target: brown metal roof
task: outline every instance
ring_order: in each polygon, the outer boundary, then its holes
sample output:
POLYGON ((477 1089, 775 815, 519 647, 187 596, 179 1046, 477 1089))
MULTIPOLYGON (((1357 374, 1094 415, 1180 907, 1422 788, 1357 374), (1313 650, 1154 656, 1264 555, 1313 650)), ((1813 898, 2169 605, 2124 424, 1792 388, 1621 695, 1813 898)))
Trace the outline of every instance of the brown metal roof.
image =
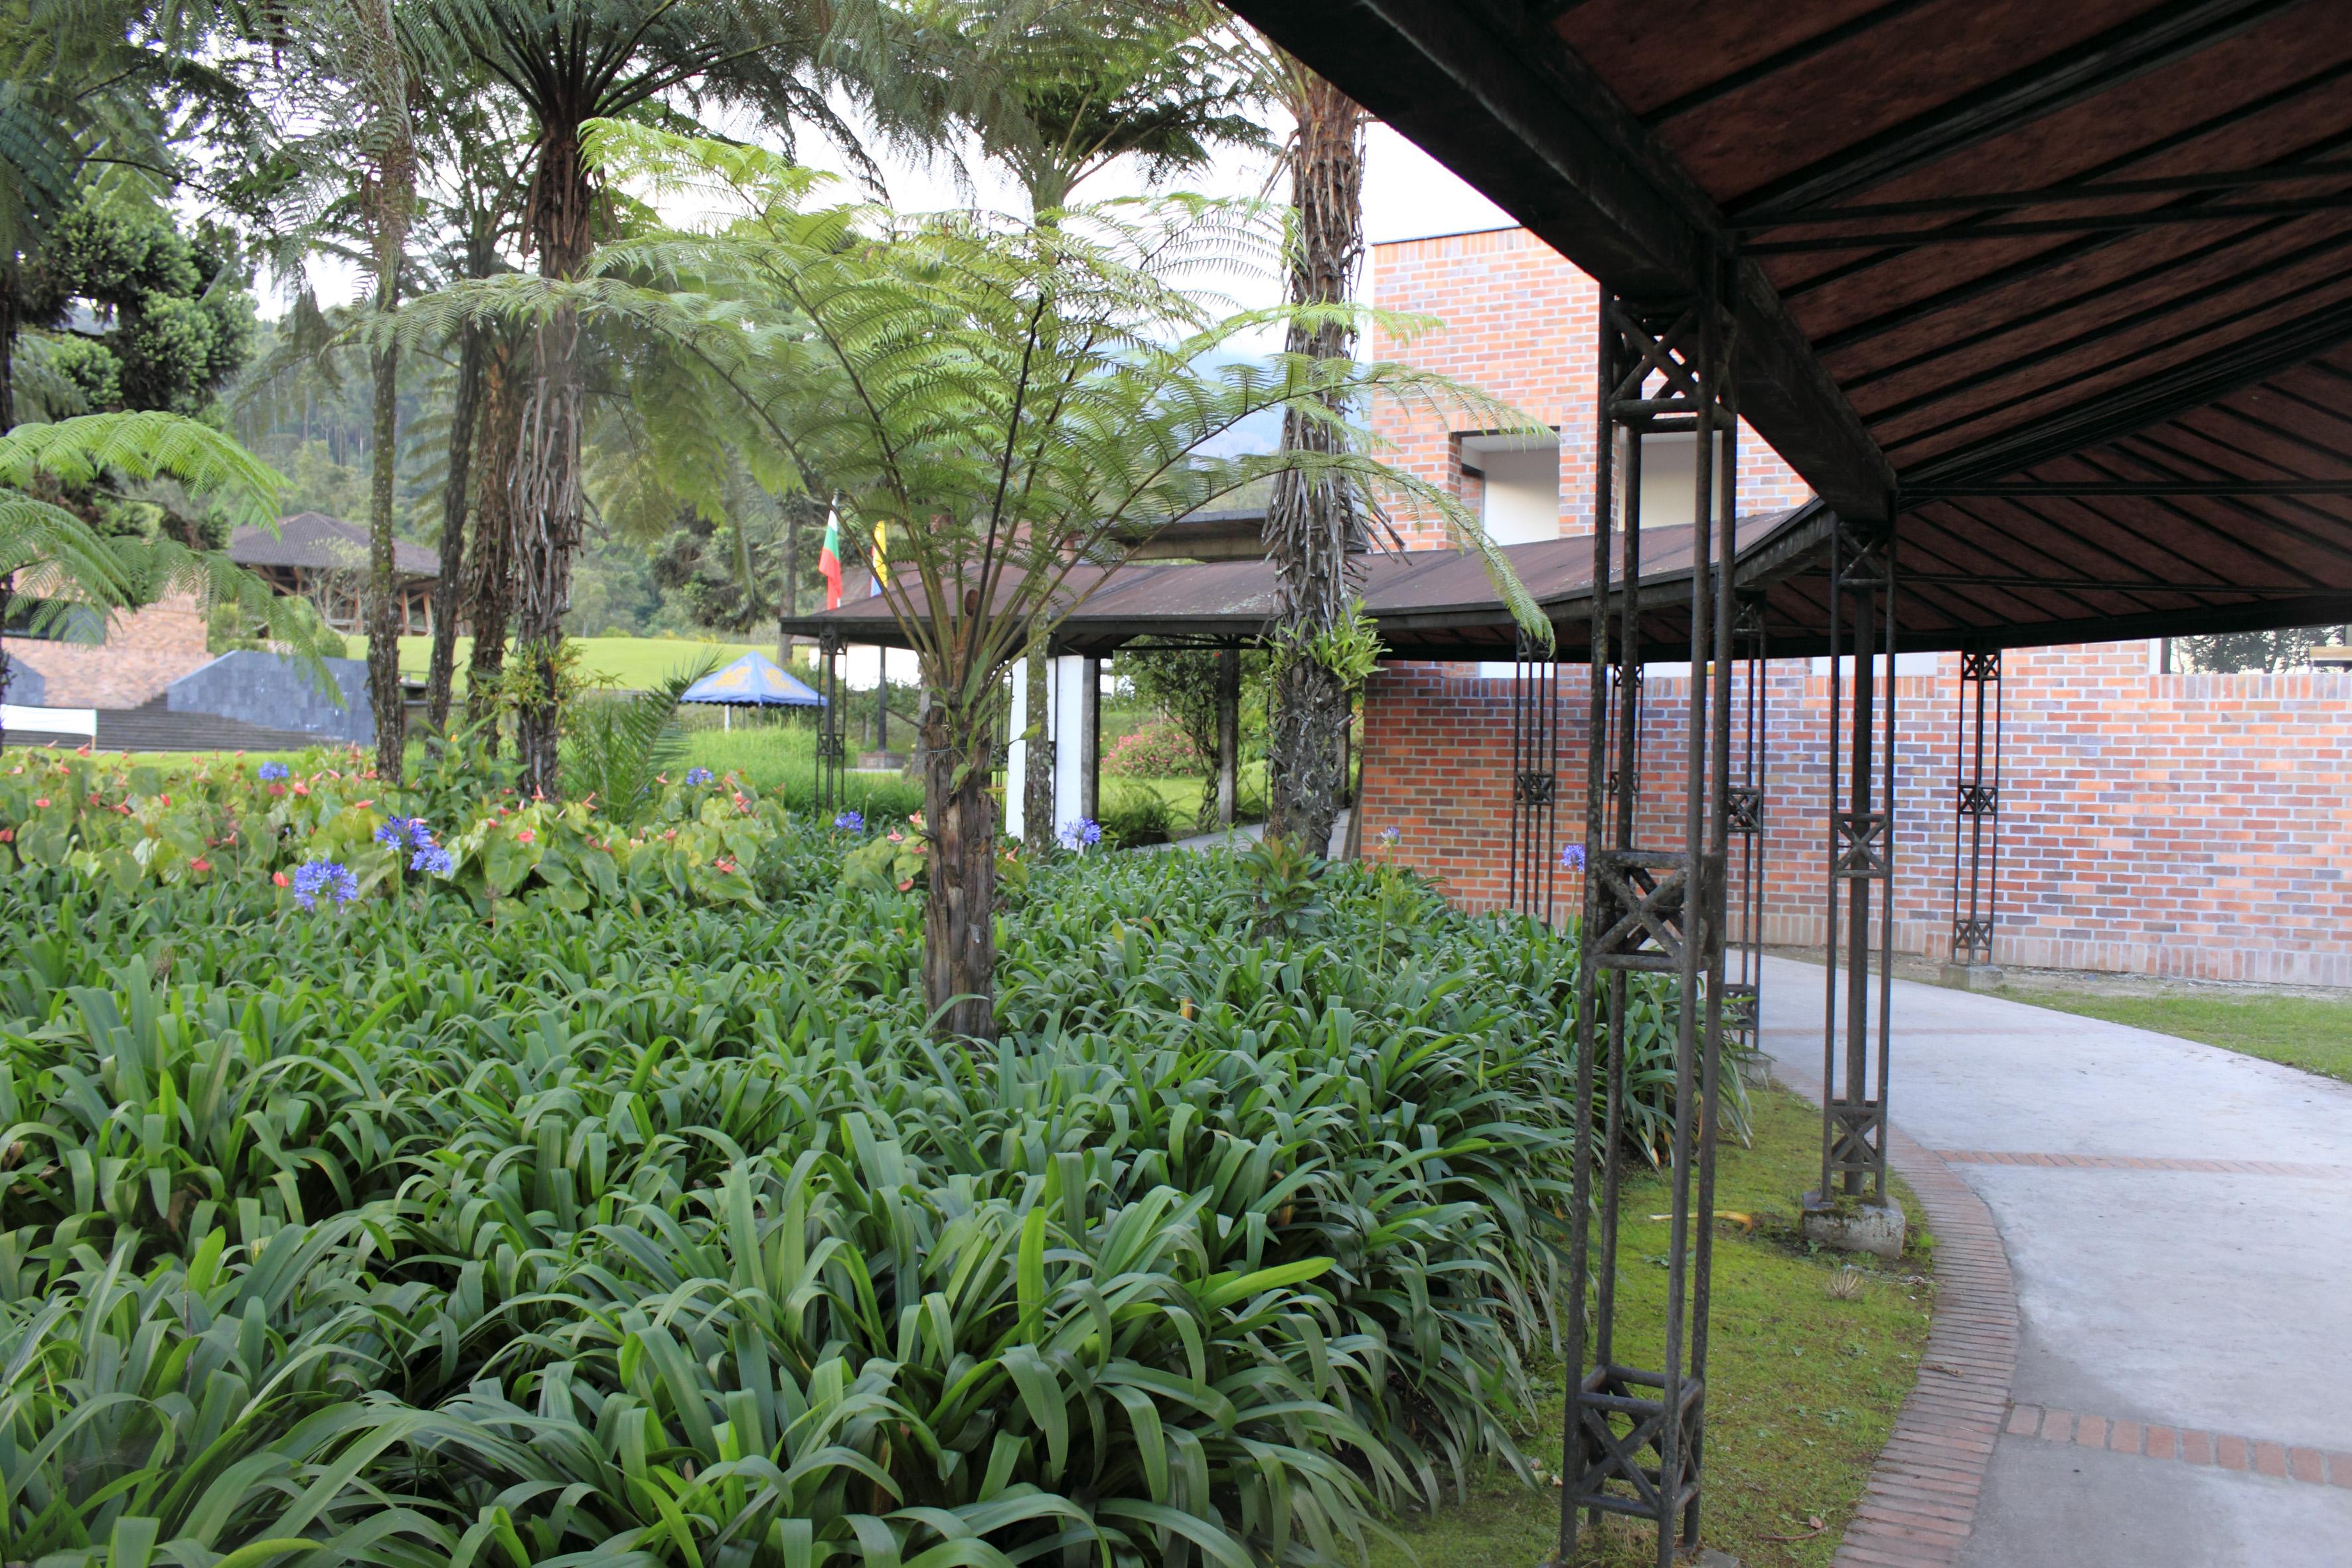
MULTIPOLYGON (((1276 615, 1276 585, 1272 565, 1259 560, 1178 564, 1138 562, 1107 574, 1097 566, 1075 569, 1069 586, 1081 604, 1059 626, 1053 639, 1055 651, 1101 656, 1132 645, 1247 642, 1264 635, 1276 615)), ((1360 561, 1360 594, 1391 655, 1406 658, 1496 659, 1513 656, 1515 624, 1478 557, 1452 550, 1368 555, 1360 561)), ((1564 654, 1586 647, 1593 548, 1587 537, 1502 547, 1513 571, 1553 624, 1564 654)), ((1743 585, 1779 584, 1817 560, 1830 521, 1823 508, 1812 505, 1740 520, 1738 531, 1743 585)), ((1661 612, 1653 628, 1658 658, 1675 658, 1687 615, 1671 613, 1687 605, 1691 529, 1687 526, 1643 530, 1642 595, 1661 612)), ((903 647, 907 643, 884 598, 872 597, 782 623, 786 635, 813 636, 833 626, 849 642, 903 647)), ((1802 596, 1790 600, 1789 618, 1803 614, 1802 596)))
POLYGON ((2352 26, 2339 0, 1787 0, 1768 6, 1703 0, 1565 0, 1528 6, 1418 0, 1240 0, 1236 8, 1469 180, 1604 285, 1646 305, 1686 300, 1717 258, 1736 257, 1741 411, 1830 502, 1852 518, 1883 517, 1896 496, 1907 622, 1922 639, 2006 643, 2352 618, 2352 26))
MULTIPOLYGON (((228 544, 229 558, 237 564, 320 571, 367 571, 371 555, 367 529, 312 510, 284 517, 276 534, 259 526, 236 529, 228 544)), ((396 539, 394 545, 395 568, 405 577, 429 579, 438 577, 438 552, 420 544, 396 539)))

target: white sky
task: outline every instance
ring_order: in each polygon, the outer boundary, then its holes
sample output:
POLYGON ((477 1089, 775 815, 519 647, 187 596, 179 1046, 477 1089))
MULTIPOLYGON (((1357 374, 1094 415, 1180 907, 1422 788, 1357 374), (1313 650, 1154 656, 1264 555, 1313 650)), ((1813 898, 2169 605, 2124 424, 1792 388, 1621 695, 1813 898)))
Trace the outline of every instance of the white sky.
MULTIPOLYGON (((1367 239, 1374 243, 1506 226, 1512 222, 1500 209, 1398 133, 1375 122, 1369 136, 1364 202, 1367 239)), ((891 204, 904 211, 935 210, 969 205, 945 163, 929 168, 886 157, 881 162, 891 204)), ((1268 158, 1228 152, 1198 176, 1179 183, 1188 188, 1216 195, 1254 196, 1266 191, 1268 158)), ((977 181, 980 205, 1020 213, 1026 205, 1017 184, 974 154, 969 161, 977 181)), ((355 272, 329 261, 313 261, 310 277, 323 304, 344 302, 355 298, 361 283, 355 272)), ((1132 169, 1117 164, 1080 189, 1080 198, 1100 199, 1140 192, 1143 183, 1132 169)), ((800 151, 813 165, 839 169, 843 163, 830 148, 810 137, 800 151)), ((1269 277, 1260 283, 1260 298, 1242 297, 1244 307, 1276 302, 1279 279, 1269 277)), ((284 298, 264 300, 264 313, 275 314, 286 305, 284 298)), ((1268 195, 1286 195, 1286 187, 1277 187, 1268 195)))

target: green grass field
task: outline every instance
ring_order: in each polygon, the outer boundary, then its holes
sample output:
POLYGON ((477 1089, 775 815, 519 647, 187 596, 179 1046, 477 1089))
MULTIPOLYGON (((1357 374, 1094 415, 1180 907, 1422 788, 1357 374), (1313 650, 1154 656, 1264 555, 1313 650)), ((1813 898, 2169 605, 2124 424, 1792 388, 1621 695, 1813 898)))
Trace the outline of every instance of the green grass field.
MULTIPOLYGON (((1792 1238, 1799 1194, 1815 1178, 1820 1112, 1782 1089, 1754 1095, 1754 1146, 1726 1145, 1718 1159, 1717 1208, 1754 1217, 1752 1234, 1726 1220, 1717 1227, 1707 1427, 1708 1489, 1702 1511, 1704 1542, 1732 1553, 1748 1568, 1810 1568, 1829 1563, 1916 1373, 1932 1290, 1921 1279, 1932 1244, 1923 1238, 1921 1214, 1906 1191, 1915 1253, 1894 1269, 1863 1258, 1860 1295, 1842 1300, 1828 1294, 1843 1259, 1810 1251, 1792 1238)), ((1504 1473, 1474 1483, 1470 1499, 1404 1529, 1404 1546, 1376 1551, 1370 1568, 1528 1568, 1557 1547, 1560 1493, 1549 1484, 1532 1490, 1504 1473)), ((1639 1183, 1624 1197, 1619 1256, 1622 1360, 1653 1366, 1660 1353, 1667 1225, 1651 1219, 1666 1203, 1662 1183, 1639 1183)), ((1646 1561, 1654 1542, 1612 1521, 1584 1562, 1614 1564, 1646 1561)), ((1560 1401, 1553 1400, 1525 1443, 1548 1475, 1559 1468, 1560 1401)))
MULTIPOLYGON (((567 646, 580 649, 580 669, 584 678, 633 689, 647 689, 675 672, 713 658, 722 665, 752 651, 774 658, 774 644, 725 643, 650 637, 568 637, 567 646)), ((422 679, 426 672, 430 655, 430 638, 406 636, 399 640, 402 673, 422 679)), ((457 690, 464 690, 464 669, 470 657, 471 637, 457 638, 457 690)), ((352 658, 365 658, 365 637, 356 636, 348 639, 352 658)))
POLYGON ((2033 1005, 2095 1017, 2205 1043, 2352 1083, 2352 1001, 2301 996, 2152 994, 2065 992, 2008 986, 2000 994, 2033 1005))

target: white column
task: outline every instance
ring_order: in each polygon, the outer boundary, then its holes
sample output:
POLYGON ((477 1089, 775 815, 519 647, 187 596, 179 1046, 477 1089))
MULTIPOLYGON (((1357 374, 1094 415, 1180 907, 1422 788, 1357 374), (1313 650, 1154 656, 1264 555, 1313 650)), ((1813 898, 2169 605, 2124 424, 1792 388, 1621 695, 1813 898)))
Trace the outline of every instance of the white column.
POLYGON ((1088 712, 1086 684, 1094 664, 1080 657, 1057 657, 1051 661, 1051 732, 1055 742, 1054 778, 1055 819, 1045 830, 1057 835, 1063 826, 1087 816, 1085 796, 1091 737, 1087 731, 1086 716, 1088 712))
POLYGON ((1013 739, 1009 742, 1005 793, 1005 833, 1010 837, 1026 838, 1024 822, 1027 741, 1022 738, 1029 725, 1027 674, 1027 661, 1024 657, 1013 665, 1009 727, 1013 739))

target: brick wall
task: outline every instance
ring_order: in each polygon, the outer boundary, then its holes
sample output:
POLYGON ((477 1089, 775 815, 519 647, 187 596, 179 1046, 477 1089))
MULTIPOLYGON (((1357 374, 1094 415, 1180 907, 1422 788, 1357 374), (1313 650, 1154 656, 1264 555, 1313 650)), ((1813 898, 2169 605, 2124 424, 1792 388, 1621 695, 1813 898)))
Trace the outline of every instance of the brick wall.
POLYGON ((136 707, 163 693, 172 681, 208 663, 205 612, 193 595, 172 595, 136 611, 117 613, 110 617, 103 645, 11 637, 0 640, 10 664, 39 671, 47 684, 44 700, 47 706, 119 710, 136 707))
MULTIPOLYGON (((2352 865, 2352 674, 2156 675, 2147 643, 2007 653, 1997 961, 2018 964, 2302 984, 2352 985, 2352 929, 2347 926, 2346 875, 2352 865)), ((1458 666, 1390 665, 1375 678, 1365 701, 1363 811, 1367 851, 1440 876, 1454 899, 1473 908, 1502 903, 1509 814, 1509 680, 1480 679, 1458 666), (1377 843, 1389 826, 1402 835, 1393 849, 1377 843)), ((1896 943, 1905 952, 1948 956, 1957 739, 1957 658, 1944 657, 1934 675, 1906 675, 1897 681, 1896 943)), ((1822 942, 1825 848, 1827 676, 1808 660, 1770 667, 1765 939, 1810 944, 1822 942)), ((1677 847, 1687 681, 1652 679, 1644 704, 1641 841, 1677 847)), ((1561 669, 1560 841, 1582 837, 1585 670, 1561 669)), ((1582 889, 1563 875, 1560 896, 1572 911, 1582 889)))
MULTIPOLYGON (((1514 228, 1384 244, 1371 247, 1369 284, 1378 307, 1433 318, 1438 324, 1405 339, 1376 328, 1367 348, 1372 358, 1400 360, 1450 375, 1556 427, 1559 434, 1561 533, 1589 532, 1594 496, 1593 388, 1598 335, 1598 289, 1593 281, 1526 230, 1514 228)), ((1383 455, 1398 466, 1477 505, 1475 479, 1465 488, 1457 436, 1477 430, 1475 418, 1382 405, 1373 412, 1373 427, 1393 448, 1383 455)), ((1740 441, 1739 508, 1744 514, 1793 507, 1810 497, 1810 488, 1743 424, 1740 441)), ((1446 542, 1433 521, 1406 529, 1410 548, 1433 548, 1446 542)))

